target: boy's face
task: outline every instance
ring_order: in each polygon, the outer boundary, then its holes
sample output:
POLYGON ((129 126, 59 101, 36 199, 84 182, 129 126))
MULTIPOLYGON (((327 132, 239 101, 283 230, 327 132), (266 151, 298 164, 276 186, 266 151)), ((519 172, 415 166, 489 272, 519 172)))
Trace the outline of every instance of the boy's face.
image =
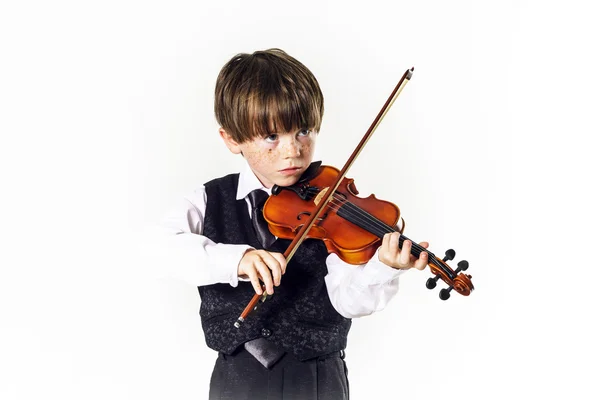
POLYGON ((289 186, 295 183, 312 162, 317 134, 313 130, 301 129, 285 133, 272 134, 265 137, 257 137, 242 143, 235 142, 228 133, 221 128, 219 132, 225 143, 233 154, 242 154, 257 177, 266 188, 270 188, 275 184, 281 186, 289 186))

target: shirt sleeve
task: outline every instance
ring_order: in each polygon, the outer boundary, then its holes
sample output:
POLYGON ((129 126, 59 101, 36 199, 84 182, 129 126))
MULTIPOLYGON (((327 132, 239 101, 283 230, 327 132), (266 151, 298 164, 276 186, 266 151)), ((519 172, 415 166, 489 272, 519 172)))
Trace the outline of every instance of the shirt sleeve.
POLYGON ((175 277, 195 286, 200 286, 218 283, 227 283, 234 287, 238 286, 238 265, 244 253, 253 247, 246 245, 240 245, 217 243, 202 235, 204 218, 206 207, 206 191, 202 186, 189 196, 184 198, 168 212, 152 236, 154 237, 150 250, 163 273, 168 276, 175 277))
POLYGON ((378 250, 371 260, 365 264, 357 266, 346 263, 333 253, 329 255, 326 261, 328 270, 328 274, 325 278, 326 285, 331 302, 336 311, 346 318, 356 318, 369 315, 384 308, 398 291, 398 278, 405 270, 394 269, 379 261, 378 250))

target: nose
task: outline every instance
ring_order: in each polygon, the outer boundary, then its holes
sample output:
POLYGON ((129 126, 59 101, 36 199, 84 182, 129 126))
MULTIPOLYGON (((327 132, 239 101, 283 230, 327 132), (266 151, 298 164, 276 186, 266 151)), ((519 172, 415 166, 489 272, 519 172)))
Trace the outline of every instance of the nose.
POLYGON ((290 158, 299 157, 301 154, 302 146, 301 144, 294 135, 289 135, 292 137, 284 144, 283 154, 286 158, 290 158))

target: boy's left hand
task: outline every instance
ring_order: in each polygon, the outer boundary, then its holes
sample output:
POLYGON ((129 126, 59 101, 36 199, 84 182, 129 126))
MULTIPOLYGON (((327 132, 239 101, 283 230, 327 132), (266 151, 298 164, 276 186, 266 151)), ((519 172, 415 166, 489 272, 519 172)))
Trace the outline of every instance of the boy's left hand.
MULTIPOLYGON (((393 268, 405 270, 411 268, 415 268, 422 271, 427 265, 428 258, 426 252, 421 252, 419 259, 411 255, 412 242, 406 239, 403 243, 401 250, 399 247, 400 232, 392 232, 384 235, 381 246, 379 250, 379 260, 385 264, 393 268)), ((418 244, 424 248, 428 248, 429 244, 428 242, 422 242, 418 244)))

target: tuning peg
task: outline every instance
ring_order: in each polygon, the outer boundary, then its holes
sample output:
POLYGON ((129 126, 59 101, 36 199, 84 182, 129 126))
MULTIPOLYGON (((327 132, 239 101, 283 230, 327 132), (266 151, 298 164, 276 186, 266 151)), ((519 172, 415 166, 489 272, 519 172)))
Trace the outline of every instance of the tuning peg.
POLYGON ((440 299, 445 301, 446 300, 450 297, 450 291, 454 290, 453 289, 452 287, 447 287, 449 288, 441 289, 439 295, 440 299))
POLYGON ((434 276, 436 277, 430 277, 426 282, 426 287, 431 290, 432 289, 433 289, 436 287, 437 283, 436 283, 439 278, 439 276, 434 276))
POLYGON ((443 259, 444 262, 449 260, 453 260, 455 256, 456 253, 455 252, 453 249, 449 249, 445 252, 445 256, 443 259))
MULTIPOLYGON (((432 289, 436 287, 437 283, 437 281, 440 277, 441 276, 436 276, 428 279, 426 283, 426 287, 431 290, 432 289)), ((445 252, 445 256, 443 259, 444 262, 455 259, 454 258, 456 253, 453 249, 449 249, 445 252)), ((467 266, 468 268, 468 264, 467 262, 467 266)))
POLYGON ((465 271, 468 269, 469 265, 468 261, 464 260, 462 260, 457 264, 458 268, 455 271, 455 273, 457 273, 461 271, 465 271))

